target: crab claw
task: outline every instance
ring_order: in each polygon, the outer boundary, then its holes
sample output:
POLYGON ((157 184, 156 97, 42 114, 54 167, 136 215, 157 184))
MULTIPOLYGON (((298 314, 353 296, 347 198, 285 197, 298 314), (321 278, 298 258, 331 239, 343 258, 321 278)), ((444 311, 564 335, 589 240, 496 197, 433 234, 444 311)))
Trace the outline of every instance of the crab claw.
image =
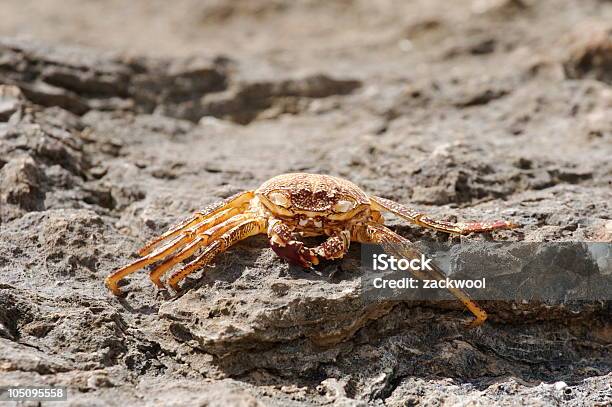
POLYGON ((305 248, 303 243, 299 241, 293 240, 284 245, 280 245, 274 242, 270 242, 271 247, 278 256, 286 260, 290 263, 296 265, 309 269, 314 265, 318 264, 319 260, 317 256, 311 252, 308 248, 305 248))

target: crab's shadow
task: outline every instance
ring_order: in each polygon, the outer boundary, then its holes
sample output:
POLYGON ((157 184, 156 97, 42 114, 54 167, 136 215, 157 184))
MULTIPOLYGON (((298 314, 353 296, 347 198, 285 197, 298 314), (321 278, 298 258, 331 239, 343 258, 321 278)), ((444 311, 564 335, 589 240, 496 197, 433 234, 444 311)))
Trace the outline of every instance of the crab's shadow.
MULTIPOLYGON (((322 281, 334 284, 347 280, 352 280, 362 275, 359 265, 360 247, 358 243, 352 244, 347 254, 342 259, 330 261, 326 260, 310 269, 290 264, 275 255, 271 249, 267 237, 260 236, 246 240, 217 256, 214 265, 198 272, 184 280, 181 290, 176 297, 184 295, 190 291, 217 284, 232 284, 242 278, 257 279, 267 277, 262 274, 272 275, 281 278, 287 277, 298 280, 322 281)), ((321 243, 322 239, 308 238, 303 240, 309 247, 321 243)))

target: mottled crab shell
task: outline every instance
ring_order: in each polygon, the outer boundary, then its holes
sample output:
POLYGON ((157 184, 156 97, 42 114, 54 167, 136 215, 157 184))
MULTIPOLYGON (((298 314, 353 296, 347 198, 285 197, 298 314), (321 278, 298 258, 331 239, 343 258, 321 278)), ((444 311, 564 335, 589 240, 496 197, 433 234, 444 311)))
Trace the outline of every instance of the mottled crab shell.
POLYGON ((271 178, 259 187, 255 192, 258 196, 263 196, 276 205, 285 206, 292 210, 312 212, 333 212, 335 207, 342 207, 345 202, 357 207, 370 204, 368 196, 356 185, 346 180, 326 175, 303 173, 288 173, 271 178), (283 205, 283 202, 279 202, 285 196, 288 201, 283 205))

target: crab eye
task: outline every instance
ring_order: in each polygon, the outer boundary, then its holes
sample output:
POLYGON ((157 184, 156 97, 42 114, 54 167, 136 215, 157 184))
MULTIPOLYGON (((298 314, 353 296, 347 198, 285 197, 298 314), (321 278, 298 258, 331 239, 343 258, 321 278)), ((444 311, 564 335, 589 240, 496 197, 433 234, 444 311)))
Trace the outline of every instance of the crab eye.
POLYGON ((290 206, 290 202, 288 198, 283 194, 279 192, 273 192, 268 195, 268 199, 273 203, 280 206, 284 207, 288 207, 290 206))
POLYGON ((343 213, 347 212, 354 208, 355 204, 354 202, 346 200, 341 200, 334 204, 332 208, 334 212, 343 213))

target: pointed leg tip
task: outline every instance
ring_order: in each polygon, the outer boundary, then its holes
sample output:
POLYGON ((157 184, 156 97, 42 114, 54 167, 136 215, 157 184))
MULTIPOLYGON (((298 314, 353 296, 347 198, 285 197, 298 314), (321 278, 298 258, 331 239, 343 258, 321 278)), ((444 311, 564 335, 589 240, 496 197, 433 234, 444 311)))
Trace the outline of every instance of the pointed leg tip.
POLYGON ((119 298, 123 298, 127 295, 117 287, 108 287, 110 291, 111 291, 113 295, 119 298))
POLYGON ((477 317, 467 323, 467 328, 471 329, 479 327, 483 325, 487 318, 486 316, 482 317, 477 317))
POLYGON ((119 295, 117 294, 121 292, 120 291, 116 283, 112 281, 108 278, 107 277, 104 281, 105 286, 115 295, 119 295))
POLYGON ((494 228, 503 229, 515 229, 520 227, 521 225, 517 223, 510 221, 505 221, 501 220, 496 222, 495 222, 493 226, 494 228))
POLYGON ((179 294, 181 290, 178 283, 168 282, 168 286, 177 294, 179 294))
POLYGON ((164 289, 166 288, 159 278, 151 278, 152 283, 158 288, 163 290, 164 289))
POLYGON ((106 287, 110 290, 113 295, 119 298, 125 298, 127 294, 125 293, 119 288, 118 281, 115 281, 108 277, 107 277, 104 282, 106 287))

